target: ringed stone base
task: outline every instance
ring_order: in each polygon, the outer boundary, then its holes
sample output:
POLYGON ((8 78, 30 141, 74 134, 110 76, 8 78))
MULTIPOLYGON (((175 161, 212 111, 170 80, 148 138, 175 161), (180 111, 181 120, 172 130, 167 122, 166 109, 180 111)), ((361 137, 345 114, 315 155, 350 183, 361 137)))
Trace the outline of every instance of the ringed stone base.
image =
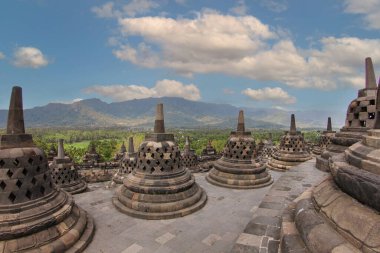
POLYGON ((86 191, 87 189, 87 183, 83 180, 79 180, 71 184, 69 184, 58 186, 61 189, 71 194, 78 194, 86 191))
POLYGON ((204 190, 196 183, 193 175, 186 169, 178 173, 171 178, 166 178, 163 176, 162 180, 157 180, 138 172, 133 172, 134 176, 130 176, 125 179, 122 186, 118 188, 112 201, 116 208, 120 211, 134 217, 153 220, 158 219, 168 219, 182 217, 200 209, 207 203, 207 196, 204 190))
POLYGON ((284 171, 288 170, 294 166, 298 165, 301 163, 309 160, 313 157, 306 153, 307 154, 289 154, 285 156, 283 155, 278 155, 274 154, 272 158, 268 160, 267 167, 272 170, 279 171, 284 171))
MULTIPOLYGON (((5 218, 0 222, 0 237, 2 241, 0 243, 2 252, 69 252, 71 253, 82 252, 85 248, 92 240, 95 228, 93 220, 86 212, 75 204, 72 196, 62 191, 57 190, 35 202, 26 204, 27 203, 20 204, 19 212, 11 215, 4 215, 5 218), (7 224, 2 226, 1 222, 7 224)), ((0 215, 7 212, 7 206, 0 207, 0 215)))
POLYGON ((380 215, 372 209, 363 205, 339 189, 330 177, 316 187, 305 192, 294 201, 293 207, 289 206, 293 220, 289 221, 283 221, 282 247, 282 252, 294 252, 295 246, 288 247, 291 236, 295 238, 302 238, 301 242, 305 245, 308 251, 313 252, 338 252, 357 253, 361 252, 372 253, 376 253, 380 252, 380 215), (293 227, 293 233, 286 232, 286 227, 293 227))
POLYGON ((273 183, 273 180, 271 176, 268 172, 265 165, 258 163, 245 163, 233 163, 227 162, 222 159, 214 162, 214 167, 205 178, 210 183, 217 186, 235 189, 251 189, 264 187, 269 185, 273 183))

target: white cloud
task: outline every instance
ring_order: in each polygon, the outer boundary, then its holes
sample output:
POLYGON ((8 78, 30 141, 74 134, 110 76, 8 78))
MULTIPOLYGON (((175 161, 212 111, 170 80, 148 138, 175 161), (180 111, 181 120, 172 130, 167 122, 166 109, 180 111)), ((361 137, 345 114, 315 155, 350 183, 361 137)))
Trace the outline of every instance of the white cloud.
POLYGON ((380 29, 380 18, 379 20, 380 12, 380 1, 378 0, 344 0, 345 9, 343 10, 347 13, 363 15, 364 20, 368 29, 380 29))
POLYGON ((237 3, 237 5, 230 9, 230 12, 234 13, 234 14, 242 16, 247 14, 248 8, 245 3, 245 0, 238 0, 237 3))
POLYGON ((274 12, 282 12, 287 10, 288 6, 288 4, 286 0, 260 0, 261 5, 270 10, 274 12))
POLYGON ((80 98, 74 98, 76 99, 61 101, 54 101, 51 103, 56 103, 67 104, 71 104, 82 101, 84 99, 80 98))
POLYGON ((121 6, 115 6, 117 5, 113 2, 108 2, 101 6, 100 7, 96 6, 91 9, 96 15, 97 17, 102 18, 120 18, 124 16, 133 17, 134 17, 139 14, 144 14, 150 12, 152 9, 160 7, 159 6, 156 2, 149 0, 131 0, 130 2, 126 4, 121 6))
POLYGON ((5 54, 0 51, 0 60, 5 59, 5 54))
POLYGON ((235 91, 228 88, 224 88, 223 91, 224 94, 230 95, 235 93, 235 91))
POLYGON ((132 37, 138 41, 137 45, 129 44, 118 44, 113 50, 113 54, 122 61, 128 61, 134 64, 149 68, 169 68, 182 75, 189 76, 199 73, 221 73, 243 77, 261 81, 279 82, 292 87, 303 88, 314 88, 328 90, 343 86, 364 87, 363 63, 366 57, 371 56, 375 62, 380 63, 380 39, 361 39, 353 37, 345 37, 341 38, 331 37, 323 38, 313 44, 314 48, 307 49, 297 48, 289 36, 285 36, 281 29, 272 29, 253 16, 239 16, 225 15, 210 10, 199 13, 194 19, 154 17, 129 18, 119 19, 120 29, 120 38, 126 40, 132 37))
POLYGON ((181 5, 185 5, 187 1, 188 0, 175 0, 176 3, 181 5))
POLYGON ((157 82, 154 87, 150 88, 144 86, 136 85, 97 85, 89 87, 84 90, 87 93, 96 93, 101 95, 105 97, 109 97, 115 101, 122 101, 134 99, 139 99, 153 97, 181 97, 186 99, 195 101, 201 98, 200 92, 196 85, 192 84, 186 85, 180 82, 172 80, 165 79, 157 82))
POLYGON ((272 88, 268 87, 263 88, 255 90, 250 88, 243 90, 242 93, 243 94, 251 98, 251 99, 260 101, 267 100, 274 102, 282 103, 287 104, 293 104, 296 102, 296 98, 292 96, 291 96, 285 91, 279 87, 272 88))
POLYGON ((48 60, 38 48, 30 47, 21 47, 17 48, 14 54, 13 64, 17 67, 34 68, 39 68, 45 66, 49 64, 48 60))
POLYGON ((112 2, 108 2, 103 5, 99 7, 93 7, 91 10, 98 16, 96 17, 105 18, 116 18, 121 16, 121 12, 117 10, 114 9, 114 3, 112 2))

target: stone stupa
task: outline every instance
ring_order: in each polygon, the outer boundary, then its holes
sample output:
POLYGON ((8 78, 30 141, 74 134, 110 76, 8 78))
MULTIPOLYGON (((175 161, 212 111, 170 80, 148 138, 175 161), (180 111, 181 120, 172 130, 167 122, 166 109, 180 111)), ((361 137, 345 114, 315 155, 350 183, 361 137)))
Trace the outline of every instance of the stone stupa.
POLYGON ((205 192, 195 181, 194 177, 189 170, 181 166, 181 157, 179 149, 174 140, 173 134, 165 133, 163 108, 163 104, 158 104, 154 129, 154 133, 146 135, 138 150, 136 168, 123 180, 123 185, 118 188, 113 199, 113 203, 118 210, 131 216, 146 219, 166 219, 180 217, 190 214, 200 209, 206 204, 207 196, 205 192))
POLYGON ((296 126, 295 117, 292 113, 291 118, 290 131, 286 131, 285 134, 281 137, 279 150, 273 154, 272 153, 272 158, 269 159, 267 165, 268 168, 274 170, 283 171, 288 170, 292 167, 299 164, 312 158, 310 154, 305 150, 305 145, 304 138, 300 131, 296 131, 296 126))
POLYGON ((118 153, 116 153, 114 158, 114 162, 120 162, 123 158, 125 155, 125 154, 127 151, 124 141, 123 142, 118 153))
POLYGON ((212 145, 212 141, 210 140, 208 140, 207 146, 202 150, 201 155, 201 159, 202 161, 206 161, 217 160, 219 157, 219 155, 216 150, 212 145))
POLYGON ((371 58, 365 58, 365 88, 358 91, 358 97, 351 102, 348 107, 346 117, 345 126, 340 129, 331 140, 331 143, 321 155, 316 158, 316 167, 321 170, 325 171, 329 171, 329 166, 328 161, 330 157, 342 153, 346 148, 363 139, 364 135, 366 135, 368 130, 373 128, 375 121, 376 92, 377 88, 374 70, 371 58))
POLYGON ((88 150, 85 154, 82 159, 84 164, 87 165, 96 165, 101 162, 101 157, 96 150, 96 148, 95 143, 91 142, 88 148, 88 150))
MULTIPOLYGON (((356 253, 362 252, 371 253, 380 253, 380 103, 377 103, 376 114, 376 120, 372 129, 368 130, 368 134, 363 136, 363 140, 352 145, 342 153, 331 157, 329 161, 331 175, 314 188, 307 191, 294 201, 288 209, 290 219, 284 227, 297 227, 296 233, 283 233, 282 242, 282 252, 286 253, 304 249, 308 252, 333 252, 356 253), (295 248, 294 241, 300 242, 295 248)), ((380 98, 380 84, 377 96, 377 102, 380 98)), ((293 231, 286 228, 284 231, 293 231)))
POLYGON ((113 181, 118 184, 122 184, 124 179, 125 178, 133 171, 136 166, 137 158, 137 152, 134 151, 134 148, 133 137, 129 137, 129 140, 128 151, 124 153, 124 155, 120 162, 120 167, 117 173, 113 176, 113 181))
POLYGON ((264 141, 264 147, 263 147, 260 155, 260 159, 265 162, 267 162, 269 158, 271 158, 273 153, 277 152, 278 148, 273 144, 272 135, 272 133, 269 133, 269 137, 268 140, 264 141))
POLYGON ((264 187, 274 182, 267 170, 265 164, 255 161, 253 155, 255 148, 255 142, 251 135, 251 132, 245 131, 244 116, 243 111, 240 111, 238 118, 237 131, 233 131, 228 139, 221 158, 213 163, 213 168, 206 177, 207 181, 215 185, 228 188, 241 189, 248 189, 264 187))
POLYGON ((322 153, 327 147, 327 146, 331 144, 331 140, 333 136, 334 137, 336 132, 331 130, 333 129, 332 128, 331 117, 328 117, 327 127, 326 131, 322 131, 324 132, 320 135, 318 142, 318 145, 314 146, 312 150, 312 153, 317 156, 322 154, 322 153))
POLYGON ((71 194, 75 194, 84 192, 87 188, 87 183, 79 177, 78 172, 74 165, 72 161, 69 157, 65 156, 63 143, 63 139, 59 139, 58 144, 58 154, 49 165, 51 171, 51 175, 53 183, 60 188, 65 191, 71 194))
POLYGON ((18 87, 13 87, 9 110, 6 134, 0 136, 0 238, 1 252, 82 252, 91 240, 94 232, 94 226, 93 219, 82 209, 75 204, 72 196, 64 191, 56 189, 52 181, 45 152, 35 146, 31 135, 25 133, 22 99, 22 89, 18 87))
POLYGON ((57 151, 54 145, 55 144, 51 144, 50 148, 48 152, 47 157, 48 162, 49 162, 53 161, 54 157, 58 156, 57 155, 57 151))
POLYGON ((184 150, 182 154, 181 153, 182 159, 182 165, 186 168, 190 170, 191 172, 195 173, 200 171, 200 168, 197 155, 195 154, 195 150, 191 149, 190 145, 190 141, 188 136, 186 136, 186 142, 185 140, 184 150))

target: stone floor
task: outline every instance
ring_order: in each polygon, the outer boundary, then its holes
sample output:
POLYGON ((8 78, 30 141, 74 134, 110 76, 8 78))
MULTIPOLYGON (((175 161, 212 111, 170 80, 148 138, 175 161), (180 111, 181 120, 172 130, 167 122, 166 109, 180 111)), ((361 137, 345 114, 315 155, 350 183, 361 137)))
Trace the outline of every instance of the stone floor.
MULTIPOLYGON (((93 240, 85 252, 92 253, 102 252, 107 253, 146 253, 157 252, 170 253, 195 252, 199 253, 204 252, 210 253, 215 252, 230 252, 236 240, 252 217, 271 186, 259 189, 245 190, 235 190, 217 187, 210 184, 205 180, 205 174, 195 174, 196 180, 206 191, 208 196, 208 201, 205 207, 193 214, 180 218, 169 220, 144 220, 133 218, 119 212, 113 207, 111 200, 114 190, 105 189, 106 183, 89 184, 90 192, 74 195, 76 203, 86 210, 94 217, 96 225, 96 232, 93 240)), ((275 181, 281 176, 281 172, 270 172, 275 181)))

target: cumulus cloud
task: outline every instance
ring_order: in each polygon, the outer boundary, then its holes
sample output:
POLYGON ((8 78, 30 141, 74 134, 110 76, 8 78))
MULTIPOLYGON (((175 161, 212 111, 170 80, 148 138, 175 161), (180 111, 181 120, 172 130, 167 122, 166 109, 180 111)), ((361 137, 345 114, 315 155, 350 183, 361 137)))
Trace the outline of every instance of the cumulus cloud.
POLYGON ((5 54, 0 51, 0 60, 5 59, 5 54))
POLYGON ((45 66, 49 64, 48 60, 38 48, 30 47, 20 47, 15 50, 13 61, 14 66, 18 67, 33 68, 37 69, 38 68, 45 66))
POLYGON ((192 19, 184 18, 151 17, 129 18, 118 18, 121 42, 114 46, 113 53, 118 59, 149 68, 167 68, 185 76, 191 76, 198 73, 221 73, 254 79, 260 81, 280 82, 292 87, 303 88, 314 88, 328 90, 343 86, 361 87, 364 85, 363 66, 364 58, 371 56, 375 62, 380 62, 380 50, 379 46, 380 39, 363 39, 352 37, 325 37, 314 43, 315 48, 297 48, 289 36, 284 36, 283 32, 269 27, 254 16, 235 16, 221 14, 215 11, 208 10, 200 13, 192 19), (122 43, 123 40, 131 41, 132 37, 137 43, 122 43))
POLYGON ((165 79, 157 82, 154 87, 150 88, 145 86, 137 85, 97 85, 89 87, 84 90, 87 93, 96 93, 101 95, 105 97, 109 97, 115 101, 122 101, 134 99, 139 99, 153 97, 181 97, 186 99, 195 101, 200 99, 201 97, 200 91, 196 85, 192 84, 187 85, 178 81, 165 79))
POLYGON ((287 10, 288 4, 286 0, 260 0, 260 4, 266 8, 274 12, 282 12, 287 10))
POLYGON ((248 7, 246 5, 244 0, 238 0, 237 3, 237 5, 230 9, 231 12, 237 15, 243 16, 244 14, 245 16, 248 10, 248 7))
POLYGON ((380 1, 376 0, 344 0, 345 9, 343 10, 347 13, 363 15, 364 20, 368 29, 380 29, 380 18, 379 20, 380 12, 380 1))
POLYGON ((280 87, 270 88, 271 87, 266 87, 264 88, 255 90, 250 88, 243 90, 242 93, 243 94, 254 100, 262 101, 264 100, 268 100, 274 102, 286 104, 293 104, 296 102, 296 98, 290 95, 280 87))
POLYGON ((123 16, 135 17, 135 16, 139 14, 143 14, 147 13, 153 9, 159 7, 159 6, 156 2, 149 0, 133 0, 128 3, 117 7, 120 7, 120 10, 116 7, 114 2, 108 2, 101 6, 100 7, 96 6, 91 9, 97 16, 97 17, 104 18, 119 18, 123 16))

